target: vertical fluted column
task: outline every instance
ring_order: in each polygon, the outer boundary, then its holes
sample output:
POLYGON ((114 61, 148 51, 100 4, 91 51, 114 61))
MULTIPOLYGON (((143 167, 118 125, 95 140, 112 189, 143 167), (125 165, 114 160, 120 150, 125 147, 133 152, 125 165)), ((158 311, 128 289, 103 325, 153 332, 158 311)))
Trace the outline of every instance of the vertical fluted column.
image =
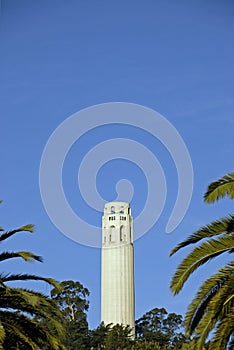
POLYGON ((135 331, 134 288, 134 257, 133 248, 132 225, 132 219, 129 204, 124 202, 113 202, 105 204, 102 226, 102 275, 101 298, 101 319, 106 324, 121 324, 125 326, 129 325, 131 327, 133 338, 135 331))

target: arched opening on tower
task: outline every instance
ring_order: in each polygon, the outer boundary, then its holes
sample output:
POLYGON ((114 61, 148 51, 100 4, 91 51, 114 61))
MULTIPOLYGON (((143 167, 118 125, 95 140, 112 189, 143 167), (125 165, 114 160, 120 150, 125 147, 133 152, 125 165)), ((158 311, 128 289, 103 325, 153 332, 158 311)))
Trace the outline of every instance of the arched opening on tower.
POLYGON ((126 230, 125 226, 121 225, 120 228, 120 241, 126 241, 126 230))
POLYGON ((109 242, 111 242, 115 241, 114 237, 115 239, 115 227, 113 224, 111 227, 110 225, 109 236, 109 242))

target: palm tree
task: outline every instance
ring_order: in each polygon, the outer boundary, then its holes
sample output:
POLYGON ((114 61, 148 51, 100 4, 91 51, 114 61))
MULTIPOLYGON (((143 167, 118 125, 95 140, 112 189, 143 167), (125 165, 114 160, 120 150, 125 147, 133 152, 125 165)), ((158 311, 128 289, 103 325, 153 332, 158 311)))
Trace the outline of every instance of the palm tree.
MULTIPOLYGON (((0 349, 14 350, 18 349, 23 350, 38 350, 43 349, 46 344, 52 350, 61 350, 66 349, 60 344, 60 340, 63 336, 63 323, 60 311, 54 302, 48 297, 38 292, 23 288, 10 287, 7 282, 16 281, 37 280, 44 281, 55 287, 59 286, 53 279, 40 277, 35 275, 23 274, 6 274, 0 273, 0 349), (53 325, 53 332, 49 331, 44 324, 48 323, 53 325)), ((0 261, 4 261, 8 259, 17 258, 21 258, 27 261, 42 261, 41 257, 30 252, 24 251, 16 252, 4 252, 0 253, 0 261)), ((2 242, 15 234, 19 232, 34 232, 34 225, 26 225, 14 230, 5 232, 1 227, 0 242, 2 242)))
MULTIPOLYGON (((206 280, 200 287, 194 298, 188 307, 185 319, 185 327, 188 336, 193 335, 197 339, 196 344, 196 349, 202 349, 211 331, 213 331, 213 336, 210 342, 209 350, 221 350, 231 346, 234 334, 234 261, 232 261, 223 267, 216 273, 206 280)), ((184 258, 177 268, 171 282, 172 293, 176 294, 180 292, 184 284, 193 272, 199 267, 220 255, 224 253, 233 253, 234 249, 234 215, 228 215, 228 216, 213 222, 201 228, 191 235, 185 240, 177 245, 169 254, 172 255, 183 247, 202 241, 184 258)), ((210 203, 217 201, 221 198, 227 196, 232 199, 234 198, 234 173, 229 173, 218 180, 210 184, 204 196, 205 202, 210 203)))

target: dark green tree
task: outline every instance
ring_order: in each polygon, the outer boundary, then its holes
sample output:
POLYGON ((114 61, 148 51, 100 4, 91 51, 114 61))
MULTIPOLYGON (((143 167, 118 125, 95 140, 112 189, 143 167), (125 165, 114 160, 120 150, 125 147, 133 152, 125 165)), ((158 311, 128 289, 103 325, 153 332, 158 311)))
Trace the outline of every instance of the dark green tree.
POLYGON ((107 350, 127 350, 132 348, 133 342, 131 338, 131 329, 129 326, 125 326, 118 324, 117 324, 110 328, 110 329, 105 340, 105 345, 104 349, 107 350))
POLYGON ((125 350, 132 349, 134 342, 132 339, 131 330, 129 326, 125 326, 117 324, 113 326, 112 324, 106 325, 102 322, 98 327, 90 332, 90 349, 95 350, 99 350, 103 349, 108 350, 125 350))
POLYGON ((51 299, 57 304, 61 311, 65 322, 66 336, 64 344, 68 350, 78 350, 82 349, 84 350, 89 349, 89 335, 87 317, 86 313, 89 307, 89 303, 87 299, 89 295, 89 291, 79 282, 68 280, 60 283, 58 287, 53 288, 51 291, 51 299))
POLYGON ((157 343, 160 347, 167 346, 173 349, 181 348, 185 338, 184 334, 182 333, 183 323, 182 316, 174 313, 168 313, 165 308, 156 308, 144 314, 141 318, 136 321, 136 334, 137 338, 149 342, 153 342, 157 343))
POLYGON ((134 344, 131 349, 134 350, 163 350, 162 347, 159 346, 159 344, 153 341, 148 341, 144 339, 138 339, 134 341, 134 344))
POLYGON ((96 329, 92 330, 89 332, 90 342, 90 348, 94 350, 98 350, 106 348, 105 347, 105 341, 109 331, 110 331, 110 325, 104 325, 103 321, 96 329))
MULTIPOLYGON (((213 330, 213 335, 209 346, 209 350, 224 350, 228 348, 233 339, 234 333, 234 261, 223 267, 216 273, 207 279, 200 287, 197 293, 188 307, 185 319, 185 326, 188 336, 193 335, 196 342, 193 349, 203 349, 209 335, 213 330)), ((234 249, 234 216, 230 215, 219 220, 213 222, 201 228, 191 235, 184 241, 179 244, 172 250, 171 255, 183 247, 200 242, 182 261, 179 265, 172 279, 171 288, 174 294, 179 293, 185 283, 190 276, 196 269, 220 255, 226 253, 233 253, 234 249)), ((204 197, 205 202, 212 203, 226 196, 232 199, 234 198, 234 173, 230 173, 209 185, 204 197)))

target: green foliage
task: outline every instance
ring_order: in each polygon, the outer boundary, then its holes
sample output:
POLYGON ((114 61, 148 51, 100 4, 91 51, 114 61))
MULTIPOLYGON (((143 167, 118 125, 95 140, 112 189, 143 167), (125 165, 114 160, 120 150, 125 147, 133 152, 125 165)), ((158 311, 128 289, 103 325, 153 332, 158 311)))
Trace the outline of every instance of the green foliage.
POLYGON ((89 309, 89 303, 86 298, 90 295, 88 289, 83 286, 80 282, 76 282, 71 280, 67 280, 59 283, 56 287, 51 290, 51 299, 54 300, 62 311, 65 318, 71 320, 76 320, 82 318, 86 318, 86 314, 83 313, 89 309))
POLYGON ((234 197, 234 173, 228 173, 230 174, 225 175, 220 179, 214 182, 213 182, 209 185, 207 190, 204 196, 204 199, 207 203, 211 203, 217 201, 221 198, 225 197, 226 196, 230 197, 232 200, 234 197))
POLYGON ((162 349, 159 345, 159 344, 153 341, 148 341, 141 339, 138 340, 137 339, 131 349, 134 350, 162 350, 162 349))
POLYGON ((168 314, 165 308, 155 308, 145 314, 140 318, 136 322, 136 334, 137 338, 144 341, 157 343, 161 347, 166 346, 172 348, 180 348, 185 338, 182 332, 182 328, 183 324, 182 316, 174 313, 170 313, 168 314))
MULTIPOLYGON (((217 273, 213 275, 209 278, 201 285, 199 290, 192 302, 189 306, 187 314, 185 320, 185 326, 192 331, 197 327, 203 316, 209 303, 213 308, 213 318, 223 306, 227 309, 232 306, 233 286, 234 281, 233 270, 234 264, 233 262, 220 269, 217 273), (214 302, 217 300, 217 303, 214 302)), ((208 316, 211 318, 211 308, 208 316)))
POLYGON ((42 258, 39 256, 31 253, 31 252, 20 251, 18 252, 2 252, 0 255, 0 261, 1 261, 14 258, 19 257, 23 259, 27 262, 31 262, 35 260, 42 262, 42 258))
POLYGON ((131 330, 129 326, 126 327, 122 325, 117 324, 113 326, 110 324, 105 326, 102 322, 95 330, 90 331, 90 349, 95 350, 105 349, 106 350, 131 350, 134 342, 131 338, 132 338, 131 330))
POLYGON ((137 337, 134 341, 132 338, 131 329, 122 325, 113 325, 115 326, 101 324, 97 329, 90 331, 90 349, 95 350, 105 349, 106 350, 162 350, 180 350, 185 337, 181 331, 182 325, 182 316, 173 313, 169 313, 163 308, 160 309, 156 308, 143 315, 140 319, 136 321, 136 329, 137 337))
MULTIPOLYGON (((181 350, 195 350, 197 345, 197 339, 193 338, 195 339, 189 340, 187 340, 182 346, 181 350)), ((209 348, 209 342, 208 342, 202 346, 201 350, 208 350, 209 348)))
MULTIPOLYGON (((36 280, 45 281, 54 286, 58 284, 50 278, 46 278, 34 275, 24 274, 6 274, 0 273, 0 349, 9 350, 14 350, 18 349, 27 350, 38 350, 43 349, 46 345, 51 350, 66 350, 60 343, 60 339, 62 339, 64 334, 62 316, 55 303, 43 294, 30 290, 22 288, 13 288, 8 285, 9 282, 14 281, 36 280), (48 323, 52 324, 54 329, 51 333, 44 325, 48 323)), ((5 252, 0 253, 0 261, 3 261, 14 258, 22 258, 26 261, 42 261, 41 257, 30 252, 21 251, 17 252, 5 252)), ((2 233, 0 236, 1 243, 18 232, 25 232, 23 231, 33 232, 35 226, 31 225, 26 225, 14 230, 2 233)))
MULTIPOLYGON (((194 335, 193 344, 193 349, 200 350, 207 347, 206 341, 210 333, 214 333, 209 345, 209 350, 224 350, 229 346, 234 334, 234 262, 232 261, 206 280, 200 287, 197 293, 188 307, 185 319, 185 328, 188 336, 194 335)), ((172 279, 171 288, 175 295, 182 289, 185 282, 194 271, 203 264, 224 253, 233 253, 234 249, 234 216, 230 215, 203 227, 190 236, 184 241, 179 244, 172 250, 171 255, 180 249, 188 245, 194 244, 204 239, 207 240, 198 244, 182 261, 179 265, 172 279), (217 238, 212 238, 215 236, 220 236, 217 238)), ((234 198, 234 173, 231 173, 210 184, 204 197, 207 203, 213 202, 227 195, 231 198, 234 198)), ((187 349, 185 344, 182 349, 187 349)))
POLYGON ((109 331, 110 331, 110 325, 104 325, 103 321, 96 329, 92 330, 89 332, 90 342, 90 349, 97 350, 104 349, 105 345, 105 341, 109 331))
POLYGON ((51 290, 51 298, 57 305, 60 309, 63 315, 66 333, 66 336, 63 342, 64 346, 69 350, 89 349, 89 345, 90 341, 89 336, 88 325, 86 312, 88 311, 89 303, 87 300, 89 293, 88 289, 83 286, 80 282, 76 282, 70 280, 62 282, 56 287, 51 290))
POLYGON ((180 249, 189 245, 192 244, 199 242, 200 240, 226 233, 226 232, 230 232, 230 224, 231 224, 233 220, 233 216, 231 215, 229 216, 213 222, 201 228, 191 235, 184 241, 180 243, 174 248, 172 250, 170 254, 170 256, 171 256, 180 249))
MULTIPOLYGON (((31 224, 27 224, 27 225, 22 226, 16 229, 9 231, 7 231, 0 235, 0 241, 2 241, 19 232, 28 232, 32 233, 34 232, 35 226, 31 224)), ((3 231, 5 230, 1 228, 1 231, 3 231)))
POLYGON ((234 242, 233 235, 225 235, 215 239, 209 239, 208 241, 201 243, 197 248, 196 246, 179 265, 176 272, 173 277, 171 284, 171 287, 174 294, 177 294, 182 288, 184 284, 189 277, 196 269, 210 260, 216 257, 225 252, 231 253, 234 248, 234 242))
POLYGON ((108 333, 107 334, 105 341, 105 345, 104 349, 107 350, 120 350, 125 349, 123 350, 131 349, 131 344, 132 346, 133 342, 131 339, 131 329, 129 326, 123 327, 125 326, 117 324, 110 328, 110 329, 108 333))

